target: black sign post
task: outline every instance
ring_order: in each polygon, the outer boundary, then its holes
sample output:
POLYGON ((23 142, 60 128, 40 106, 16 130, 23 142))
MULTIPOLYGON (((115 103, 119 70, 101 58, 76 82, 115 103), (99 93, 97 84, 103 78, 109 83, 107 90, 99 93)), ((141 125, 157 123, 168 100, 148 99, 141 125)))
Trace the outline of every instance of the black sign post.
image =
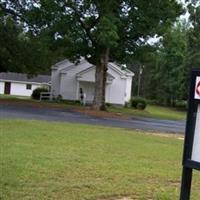
POLYGON ((185 137, 184 148, 183 161, 183 165, 182 180, 181 189, 180 200, 188 200, 190 199, 190 195, 192 179, 192 175, 193 169, 200 170, 200 68, 192 70, 191 82, 189 98, 189 104, 187 118, 185 137))

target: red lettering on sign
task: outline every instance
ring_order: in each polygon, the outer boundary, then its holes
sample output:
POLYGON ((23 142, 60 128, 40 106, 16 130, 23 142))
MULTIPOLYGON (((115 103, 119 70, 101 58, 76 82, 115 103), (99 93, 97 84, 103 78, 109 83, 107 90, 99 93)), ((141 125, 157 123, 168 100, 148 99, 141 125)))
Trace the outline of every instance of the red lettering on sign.
POLYGON ((199 97, 200 95, 200 80, 197 84, 196 88, 196 92, 199 97))

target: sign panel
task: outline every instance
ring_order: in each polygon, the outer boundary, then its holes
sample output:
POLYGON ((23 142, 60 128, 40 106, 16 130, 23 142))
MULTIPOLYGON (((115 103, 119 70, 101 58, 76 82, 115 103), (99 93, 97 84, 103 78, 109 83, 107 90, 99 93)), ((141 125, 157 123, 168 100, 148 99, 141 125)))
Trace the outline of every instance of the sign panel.
POLYGON ((195 93, 194 98, 196 99, 200 99, 200 76, 197 76, 196 79, 195 89, 195 93))
POLYGON ((191 160, 196 161, 194 162, 199 162, 200 164, 200 105, 199 103, 197 111, 196 120, 194 134, 194 140, 193 144, 192 155, 191 160))
POLYGON ((191 79, 190 91, 189 96, 189 103, 187 117, 186 130, 185 139, 184 152, 183 161, 183 165, 190 168, 200 170, 200 68, 192 70, 191 79))
POLYGON ((188 200, 190 199, 190 195, 192 180, 192 174, 194 169, 196 170, 200 170, 200 68, 197 68, 192 70, 191 79, 190 91, 189 96, 189 100, 187 118, 185 137, 184 151, 183 160, 183 165, 182 180, 181 187, 180 200, 188 200))

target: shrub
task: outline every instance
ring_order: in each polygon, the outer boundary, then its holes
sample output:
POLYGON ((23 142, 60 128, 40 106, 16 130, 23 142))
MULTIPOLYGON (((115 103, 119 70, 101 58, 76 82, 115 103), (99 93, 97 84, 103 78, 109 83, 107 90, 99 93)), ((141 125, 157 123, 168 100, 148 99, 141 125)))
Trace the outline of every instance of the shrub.
POLYGON ((136 108, 138 103, 138 100, 136 99, 131 99, 131 107, 136 108))
POLYGON ((106 103, 106 107, 111 107, 113 105, 110 103, 106 103))
POLYGON ((31 96, 33 100, 34 99, 39 100, 40 98, 40 93, 43 92, 48 92, 48 89, 46 88, 38 88, 34 89, 31 96))
POLYGON ((175 103, 176 107, 180 109, 185 110, 187 109, 187 101, 176 101, 175 103))
POLYGON ((131 100, 131 107, 132 107, 143 110, 146 108, 147 103, 145 99, 140 97, 136 97, 132 99, 131 100))
POLYGON ((61 94, 59 94, 56 99, 57 101, 61 101, 63 98, 61 94))
POLYGON ((159 101, 154 99, 149 99, 145 101, 147 102, 147 104, 155 105, 159 105, 159 101))
POLYGON ((138 103, 136 108, 140 110, 144 110, 146 106, 146 104, 142 103, 138 103))

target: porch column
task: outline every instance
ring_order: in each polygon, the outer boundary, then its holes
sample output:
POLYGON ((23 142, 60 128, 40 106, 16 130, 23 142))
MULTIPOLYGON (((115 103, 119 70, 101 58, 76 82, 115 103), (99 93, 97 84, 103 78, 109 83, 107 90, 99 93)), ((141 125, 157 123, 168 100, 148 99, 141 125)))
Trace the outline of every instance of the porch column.
POLYGON ((80 87, 79 89, 80 85, 79 80, 77 80, 77 84, 76 93, 76 100, 79 100, 80 99, 79 95, 79 91, 80 87))

